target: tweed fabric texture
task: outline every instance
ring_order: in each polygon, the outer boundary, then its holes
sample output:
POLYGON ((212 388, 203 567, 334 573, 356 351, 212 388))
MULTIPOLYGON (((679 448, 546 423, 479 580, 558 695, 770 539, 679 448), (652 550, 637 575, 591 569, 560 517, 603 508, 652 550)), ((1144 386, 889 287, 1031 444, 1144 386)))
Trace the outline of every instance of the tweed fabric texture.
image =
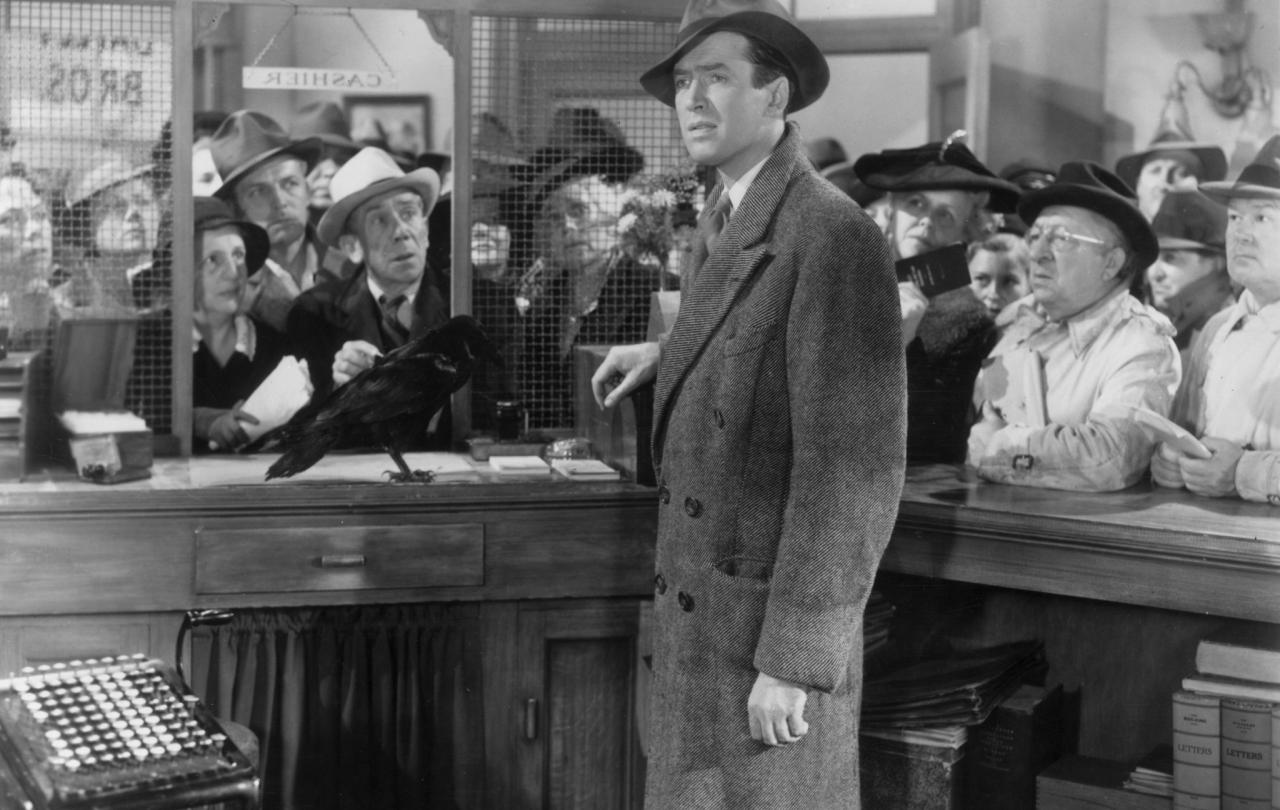
POLYGON ((713 253, 695 256, 700 264, 664 352, 655 395, 654 453, 660 467, 653 709, 646 806, 652 810, 718 808, 858 808, 857 714, 861 695, 862 613, 897 511, 904 468, 905 376, 895 278, 885 240, 852 200, 813 172, 792 125, 731 216, 713 253), (811 687, 805 713, 811 732, 798 744, 770 748, 749 738, 746 701, 759 671, 811 687))

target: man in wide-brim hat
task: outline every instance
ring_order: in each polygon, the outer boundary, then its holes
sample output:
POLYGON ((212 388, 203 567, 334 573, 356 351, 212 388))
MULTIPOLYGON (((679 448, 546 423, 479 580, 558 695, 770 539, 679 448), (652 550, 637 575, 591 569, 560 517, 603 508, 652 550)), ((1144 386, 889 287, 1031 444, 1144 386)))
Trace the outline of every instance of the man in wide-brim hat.
POLYGON ((1174 340, 1183 353, 1213 315, 1235 303, 1235 292, 1227 270, 1225 250, 1226 207, 1196 190, 1170 192, 1165 198, 1152 224, 1160 249, 1159 258, 1145 271, 1152 304, 1172 321, 1177 332, 1174 340))
POLYGON ((816 173, 789 113, 816 101, 830 79, 825 57, 776 0, 693 0, 686 12, 673 50, 640 79, 647 92, 674 108, 685 147, 695 162, 715 169, 718 179, 701 216, 692 277, 682 281, 680 312, 667 340, 612 348, 591 382, 598 401, 609 406, 655 376, 652 441, 659 486, 653 693, 645 806, 688 809, 859 808, 858 737, 862 671, 862 615, 897 508, 904 463, 904 375, 895 279, 885 238, 854 201, 816 173))
POLYGON ((1235 181, 1202 184, 1203 194, 1227 205, 1226 248, 1228 274, 1243 290, 1237 302, 1211 319, 1193 344, 1172 418, 1199 438, 1209 455, 1206 459, 1163 443, 1151 465, 1153 479, 1164 486, 1184 487, 1203 497, 1234 497, 1280 505, 1280 135, 1269 140, 1235 181))
POLYGON ((310 228, 308 206, 310 196, 307 176, 321 155, 322 143, 319 138, 292 139, 274 119, 253 110, 240 110, 228 116, 211 138, 209 146, 222 183, 213 195, 232 204, 238 215, 265 229, 271 241, 271 251, 263 273, 257 274, 251 282, 251 313, 282 331, 290 308, 299 294, 326 279, 339 277, 342 271, 340 254, 331 255, 310 228))
POLYGON ((427 167, 405 173, 388 153, 375 147, 365 147, 335 173, 332 183, 334 203, 323 215, 316 232, 325 243, 339 248, 356 269, 350 277, 321 284, 300 295, 288 319, 288 334, 293 344, 305 352, 317 395, 322 397, 373 364, 374 358, 441 324, 448 318, 448 303, 440 282, 427 265, 428 232, 426 220, 440 193, 440 177, 427 167))
POLYGON ((1158 245, 1150 226, 1136 206, 1131 190, 1115 175, 1093 162, 1066 162, 1051 185, 1024 194, 1017 212, 1029 226, 1026 238, 1030 253, 1029 296, 1005 309, 999 321, 1005 329, 975 382, 974 403, 982 416, 969 433, 968 461, 984 479, 1010 484, 1084 491, 1114 491, 1135 484, 1145 472, 1155 443, 1134 422, 1131 407, 1141 407, 1167 416, 1179 378, 1179 361, 1170 321, 1129 294, 1130 280, 1157 259, 1158 245))

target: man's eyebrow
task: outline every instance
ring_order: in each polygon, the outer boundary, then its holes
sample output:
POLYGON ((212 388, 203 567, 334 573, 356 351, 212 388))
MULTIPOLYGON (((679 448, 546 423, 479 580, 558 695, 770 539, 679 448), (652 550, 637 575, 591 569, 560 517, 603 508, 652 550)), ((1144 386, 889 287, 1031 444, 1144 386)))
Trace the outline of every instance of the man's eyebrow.
POLYGON ((725 69, 728 64, 721 62, 714 62, 712 63, 701 63, 688 67, 683 68, 677 67, 673 69, 673 75, 687 75, 695 71, 707 71, 725 69))

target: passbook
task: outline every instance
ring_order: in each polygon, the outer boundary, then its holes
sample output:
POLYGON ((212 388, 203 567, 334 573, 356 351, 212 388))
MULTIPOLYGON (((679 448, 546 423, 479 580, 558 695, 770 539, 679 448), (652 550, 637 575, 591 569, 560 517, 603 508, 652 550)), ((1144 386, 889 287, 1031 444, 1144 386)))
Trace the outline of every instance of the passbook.
POLYGON ((928 299, 949 291, 967 286, 971 283, 964 244, 955 244, 897 261, 895 265, 899 281, 914 282, 928 299))

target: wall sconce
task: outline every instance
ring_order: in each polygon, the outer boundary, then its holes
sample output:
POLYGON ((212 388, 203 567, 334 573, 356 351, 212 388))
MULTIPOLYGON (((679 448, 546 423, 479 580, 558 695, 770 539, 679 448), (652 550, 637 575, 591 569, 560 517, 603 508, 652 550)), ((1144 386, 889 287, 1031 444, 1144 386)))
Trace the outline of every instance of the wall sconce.
POLYGON ((1253 28, 1253 14, 1243 10, 1243 0, 1226 0, 1226 9, 1223 13, 1193 15, 1201 34, 1205 46, 1220 55, 1222 68, 1222 78, 1217 88, 1207 87, 1199 70, 1191 61, 1180 61, 1175 70, 1174 84, 1183 88, 1190 85, 1182 76, 1189 73, 1194 77, 1194 82, 1210 101, 1219 115, 1228 118, 1236 118, 1244 114, 1256 92, 1261 90, 1269 95, 1270 81, 1258 67, 1246 66, 1244 52, 1253 28))

